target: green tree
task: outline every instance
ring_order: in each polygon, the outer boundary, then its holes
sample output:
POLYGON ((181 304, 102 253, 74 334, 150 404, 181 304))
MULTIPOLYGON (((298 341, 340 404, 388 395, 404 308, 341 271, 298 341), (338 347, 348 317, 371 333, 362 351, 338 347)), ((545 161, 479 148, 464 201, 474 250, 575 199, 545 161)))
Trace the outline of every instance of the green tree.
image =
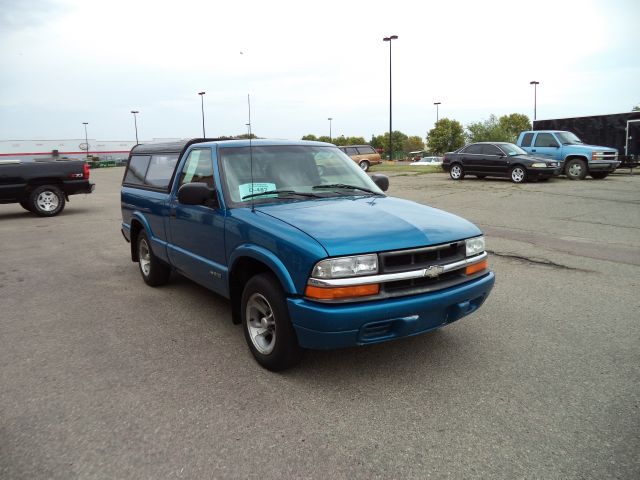
POLYGON ((403 152, 407 153, 413 151, 424 150, 425 146, 423 140, 420 136, 410 136, 405 140, 404 140, 402 148, 403 152))
POLYGON ((632 106, 632 111, 640 111, 640 104, 637 105, 633 107, 632 106))
POLYGON ((500 142, 508 141, 509 134, 503 129, 497 117, 492 114, 486 121, 474 122, 467 125, 467 137, 470 142, 483 142, 487 141, 500 142))
POLYGON ((316 136, 312 134, 309 134, 302 137, 301 140, 316 141, 318 140, 316 136))
POLYGON ((427 139, 427 144, 431 152, 435 154, 441 154, 458 149, 465 144, 464 130, 460 122, 446 118, 442 118, 436 123, 435 127, 428 132, 427 139))
MULTIPOLYGON (((404 152, 403 146, 404 142, 408 139, 407 135, 397 130, 393 132, 392 137, 392 145, 395 159, 398 155, 398 152, 404 152)), ((388 155, 389 145, 389 134, 387 131, 384 135, 380 135, 373 137, 370 143, 374 148, 379 149, 383 149, 386 155, 388 155)))
POLYGON ((515 113, 511 113, 513 114, 501 116, 498 121, 500 127, 508 136, 507 142, 515 143, 519 135, 522 131, 531 130, 532 126, 528 116, 523 114, 515 113))

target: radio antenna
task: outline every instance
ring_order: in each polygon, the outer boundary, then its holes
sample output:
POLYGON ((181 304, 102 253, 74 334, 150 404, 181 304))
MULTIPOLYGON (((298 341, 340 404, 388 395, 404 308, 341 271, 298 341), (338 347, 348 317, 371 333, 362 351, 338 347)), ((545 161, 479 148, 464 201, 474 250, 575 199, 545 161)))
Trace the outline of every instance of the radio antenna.
POLYGON ((251 113, 250 94, 247 94, 248 110, 248 120, 247 127, 248 125, 249 143, 250 165, 251 187, 251 211, 253 212, 255 211, 254 204, 254 196, 255 190, 253 170, 252 142, 251 117, 251 113))

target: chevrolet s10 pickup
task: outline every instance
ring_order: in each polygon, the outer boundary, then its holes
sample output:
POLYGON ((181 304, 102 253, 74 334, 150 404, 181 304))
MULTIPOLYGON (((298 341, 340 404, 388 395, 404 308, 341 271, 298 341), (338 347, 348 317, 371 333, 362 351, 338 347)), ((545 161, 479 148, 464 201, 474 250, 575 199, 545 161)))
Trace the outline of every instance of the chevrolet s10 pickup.
POLYGON ((333 144, 299 141, 192 139, 173 143, 138 145, 131 150, 121 189, 122 233, 131 246, 131 259, 138 263, 142 278, 150 287, 165 284, 174 271, 231 300, 231 320, 241 324, 248 347, 259 364, 275 372, 297 364, 304 349, 326 349, 371 344, 413 335, 443 327, 479 309, 494 285, 494 274, 489 268, 483 233, 470 222, 441 210, 385 195, 390 180, 381 174, 370 177, 333 144))

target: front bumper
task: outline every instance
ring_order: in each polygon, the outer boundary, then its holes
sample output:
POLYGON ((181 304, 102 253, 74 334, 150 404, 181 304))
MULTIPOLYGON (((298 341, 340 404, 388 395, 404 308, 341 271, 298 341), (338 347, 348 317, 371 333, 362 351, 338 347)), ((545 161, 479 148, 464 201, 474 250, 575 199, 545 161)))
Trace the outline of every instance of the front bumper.
POLYGON ((302 298, 288 298, 288 309, 301 347, 312 349, 329 349, 376 343, 419 334, 445 326, 477 310, 488 296, 495 282, 495 277, 492 271, 470 282, 439 291, 411 296, 391 298, 381 300, 348 304, 322 304, 302 298))
POLYGON ((589 161, 588 166, 589 171, 600 172, 612 172, 621 165, 620 161, 606 161, 599 160, 601 161, 595 160, 597 161, 589 161))
POLYGON ((530 179, 535 179, 550 178, 559 175, 561 171, 561 167, 550 167, 548 168, 527 168, 527 174, 530 179))

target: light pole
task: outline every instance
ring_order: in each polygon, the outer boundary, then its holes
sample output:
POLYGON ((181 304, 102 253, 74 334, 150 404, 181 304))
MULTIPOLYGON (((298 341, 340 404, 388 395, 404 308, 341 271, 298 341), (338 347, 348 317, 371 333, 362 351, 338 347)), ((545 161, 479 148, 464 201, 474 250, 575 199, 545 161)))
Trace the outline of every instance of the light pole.
POLYGON ((439 117, 439 105, 442 103, 440 102, 434 102, 434 104, 436 107, 436 124, 438 123, 439 117))
POLYGON ((205 129, 204 107, 203 100, 204 96, 206 92, 202 91, 197 94, 201 96, 201 102, 202 118, 202 122, 203 138, 206 138, 205 129))
POLYGON ((83 122, 84 127, 85 131, 85 137, 86 153, 86 157, 89 158, 89 148, 88 139, 87 128, 88 122, 83 122))
POLYGON ((134 118, 134 122, 136 141, 136 145, 140 144, 139 143, 138 140, 137 121, 136 115, 140 112, 132 110, 131 113, 133 114, 134 118))
POLYGON ((328 118, 329 124, 329 131, 330 143, 332 143, 332 122, 333 118, 331 117, 328 118))
POLYGON ((536 81, 532 81, 531 80, 530 85, 534 85, 534 121, 536 120, 537 114, 537 85, 541 82, 536 81))
POLYGON ((398 39, 398 35, 393 35, 388 37, 384 37, 382 41, 389 42, 389 160, 392 160, 393 153, 392 146, 392 40, 398 39))

